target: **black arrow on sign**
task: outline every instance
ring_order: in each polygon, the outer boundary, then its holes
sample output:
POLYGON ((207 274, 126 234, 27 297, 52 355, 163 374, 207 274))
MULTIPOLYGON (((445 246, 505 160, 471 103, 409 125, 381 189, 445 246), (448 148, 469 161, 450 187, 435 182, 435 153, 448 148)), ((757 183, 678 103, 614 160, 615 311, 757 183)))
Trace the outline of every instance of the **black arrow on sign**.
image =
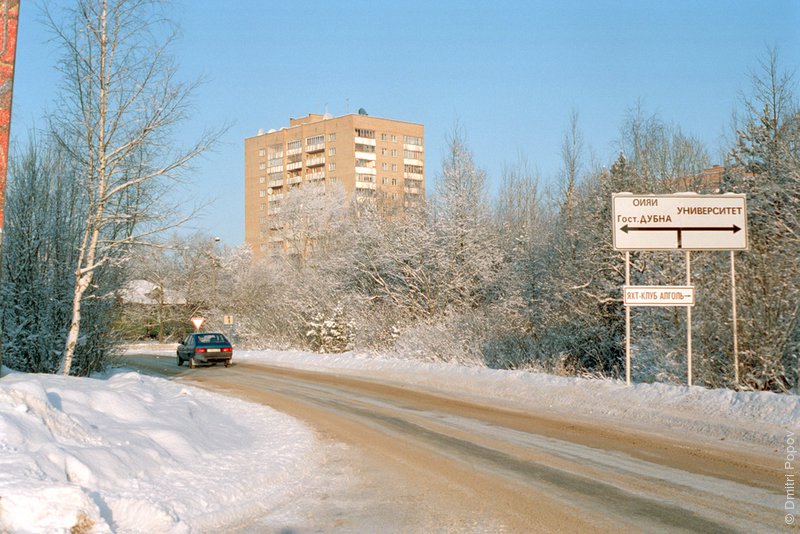
POLYGON ((627 233, 634 231, 673 231, 677 232, 678 244, 677 248, 682 248, 682 232, 687 231, 716 231, 736 233, 742 229, 735 224, 727 227, 630 227, 627 224, 620 229, 624 232, 627 233))

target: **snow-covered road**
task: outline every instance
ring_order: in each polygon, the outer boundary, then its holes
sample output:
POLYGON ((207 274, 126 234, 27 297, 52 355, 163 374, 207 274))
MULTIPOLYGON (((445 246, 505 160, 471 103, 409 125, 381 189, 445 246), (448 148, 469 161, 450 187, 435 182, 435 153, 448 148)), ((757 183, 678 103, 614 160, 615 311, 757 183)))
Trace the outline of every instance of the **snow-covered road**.
MULTIPOLYGON (((390 494, 378 492, 371 504, 395 500, 397 505, 382 517, 371 513, 372 521, 383 522, 383 531, 404 532, 456 527, 457 531, 522 532, 532 529, 548 531, 646 531, 681 530, 754 532, 781 526, 780 489, 773 486, 781 473, 777 461, 764 446, 765 436, 748 442, 747 432, 732 430, 739 426, 718 416, 720 428, 728 424, 729 441, 722 446, 713 429, 693 436, 658 428, 647 430, 642 422, 631 426, 604 416, 594 420, 575 414, 567 416, 537 407, 501 408, 466 399, 455 400, 396 379, 393 374, 368 373, 357 378, 342 376, 342 369, 320 373, 243 362, 230 369, 206 369, 199 373, 177 370, 169 360, 136 362, 139 366, 169 375, 177 374, 200 384, 269 405, 309 423, 329 441, 346 444, 371 460, 371 470, 360 469, 362 478, 395 479, 390 494)), ((333 521, 324 504, 313 507, 303 527, 325 530, 333 521)), ((355 532, 367 530, 357 519, 343 518, 340 527, 355 532)), ((369 515, 361 508, 350 512, 359 519, 369 515)))
POLYGON ((165 374, 170 380, 121 371, 90 379, 11 373, 0 378, 0 532, 67 532, 80 521, 97 532, 204 532, 208 531, 291 532, 472 532, 697 530, 778 532, 787 520, 785 480, 789 438, 798 434, 798 396, 720 391, 660 385, 637 385, 628 389, 621 383, 412 362, 352 354, 329 356, 291 352, 238 353, 233 368, 179 369, 170 350, 129 362, 149 373, 165 374), (195 388, 192 384, 233 394, 224 396, 195 388))

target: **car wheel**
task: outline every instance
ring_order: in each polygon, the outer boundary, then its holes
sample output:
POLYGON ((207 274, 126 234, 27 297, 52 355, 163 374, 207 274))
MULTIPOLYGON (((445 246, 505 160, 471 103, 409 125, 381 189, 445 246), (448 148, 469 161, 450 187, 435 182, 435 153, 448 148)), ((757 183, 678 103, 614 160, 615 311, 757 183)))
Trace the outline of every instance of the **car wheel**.
POLYGON ((197 366, 196 367, 196 362, 193 356, 190 356, 189 359, 189 366, 191 369, 195 369, 197 366))
POLYGON ((227 359, 224 363, 224 365, 226 368, 230 366, 230 361, 228 360, 227 359))
POLYGON ((179 354, 177 357, 177 364, 178 366, 182 366, 183 365, 183 361, 179 354))

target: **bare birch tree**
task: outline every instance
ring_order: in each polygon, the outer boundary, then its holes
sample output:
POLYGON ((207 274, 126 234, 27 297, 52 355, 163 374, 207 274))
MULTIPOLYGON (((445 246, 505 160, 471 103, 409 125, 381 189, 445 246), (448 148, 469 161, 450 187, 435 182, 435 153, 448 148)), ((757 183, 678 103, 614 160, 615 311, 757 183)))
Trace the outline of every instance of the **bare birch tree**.
POLYGON ((147 236, 174 224, 160 217, 154 208, 165 184, 178 177, 192 159, 207 149, 221 132, 205 132, 194 146, 177 150, 168 141, 172 128, 188 116, 192 84, 177 82, 175 66, 167 52, 176 31, 162 15, 159 2, 154 0, 77 0, 75 6, 58 17, 45 7, 45 17, 65 51, 60 66, 64 81, 60 108, 51 125, 57 141, 74 161, 88 208, 79 245, 75 269, 71 319, 59 372, 69 374, 81 329, 81 305, 99 269, 121 258, 129 245, 143 241, 147 236))

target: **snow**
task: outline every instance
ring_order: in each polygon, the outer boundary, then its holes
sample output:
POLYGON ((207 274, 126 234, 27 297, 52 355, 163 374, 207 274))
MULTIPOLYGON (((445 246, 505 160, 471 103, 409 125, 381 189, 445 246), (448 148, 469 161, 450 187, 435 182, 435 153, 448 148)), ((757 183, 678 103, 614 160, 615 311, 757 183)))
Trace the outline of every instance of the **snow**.
MULTIPOLYGON (((91 378, 16 373, 4 368, 0 386, 0 532, 69 532, 76 524, 88 532, 185 532, 219 530, 254 517, 266 517, 314 483, 320 445, 313 431, 297 420, 268 408, 172 381, 142 375, 122 369, 91 378)), ((621 421, 644 430, 711 440, 727 439, 729 445, 777 448, 800 421, 798 396, 649 384, 626 387, 624 382, 550 376, 520 371, 503 371, 405 360, 384 355, 353 354, 327 355, 287 351, 238 351, 236 360, 363 377, 486 403, 617 424, 621 421)))
POLYGON ((145 280, 138 279, 127 282, 120 291, 119 295, 123 302, 133 304, 138 304, 150 306, 155 306, 163 304, 170 305, 186 305, 186 298, 178 291, 170 289, 163 289, 163 299, 160 294, 161 286, 145 280))
POLYGON ((172 532, 206 531, 242 518, 261 514, 290 494, 313 467, 312 452, 315 441, 311 430, 293 419, 271 409, 165 380, 123 371, 92 379, 15 373, 5 370, 0 383, 0 532, 67 532, 80 521, 94 526, 92 532, 172 532))

